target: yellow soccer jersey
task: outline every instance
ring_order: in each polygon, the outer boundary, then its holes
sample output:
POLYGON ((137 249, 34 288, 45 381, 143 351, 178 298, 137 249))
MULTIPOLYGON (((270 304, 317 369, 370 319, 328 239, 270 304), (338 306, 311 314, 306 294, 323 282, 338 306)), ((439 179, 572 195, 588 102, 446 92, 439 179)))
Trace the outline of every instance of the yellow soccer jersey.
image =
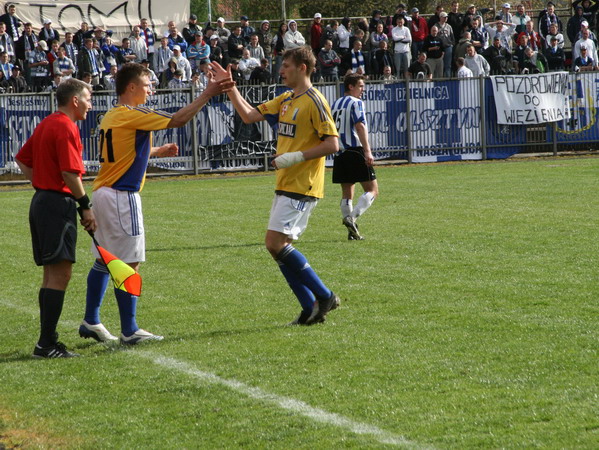
MULTIPOLYGON (((327 136, 339 136, 331 114, 329 104, 322 94, 313 87, 295 98, 292 91, 287 91, 274 99, 258 106, 260 112, 274 129, 278 131, 277 154, 307 150, 316 146, 327 136)), ((324 196, 325 157, 306 161, 284 169, 277 170, 276 190, 294 193, 319 198, 324 196)))
POLYGON ((118 190, 131 191, 141 191, 145 180, 145 176, 152 143, 152 131, 166 129, 173 115, 162 111, 155 111, 141 106, 137 107, 118 105, 107 112, 100 125, 100 171, 93 184, 93 190, 103 187, 111 187, 118 190))

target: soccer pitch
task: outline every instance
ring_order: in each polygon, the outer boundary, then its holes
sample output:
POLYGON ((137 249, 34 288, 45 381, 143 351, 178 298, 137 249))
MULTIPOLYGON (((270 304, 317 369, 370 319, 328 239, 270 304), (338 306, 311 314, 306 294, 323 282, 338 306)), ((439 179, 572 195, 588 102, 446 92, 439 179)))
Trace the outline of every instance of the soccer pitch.
MULTIPOLYGON (((378 167, 381 196, 358 222, 365 241, 349 241, 339 213, 339 186, 333 186, 327 173, 326 197, 317 206, 307 231, 297 244, 321 277, 343 300, 340 308, 330 313, 325 324, 308 327, 286 327, 301 309, 262 243, 274 187, 274 175, 148 180, 143 192, 148 261, 140 268, 145 287, 138 308, 138 325, 166 337, 164 341, 129 349, 111 348, 78 337, 77 330, 84 311, 86 277, 92 262, 89 236, 80 231, 78 256, 59 328, 62 342, 84 357, 67 360, 32 360, 31 355, 38 333, 37 293, 42 274, 32 261, 27 216, 32 189, 0 190, 1 217, 0 306, 0 447, 71 448, 415 448, 599 448, 599 282, 597 274, 599 247, 599 157, 378 167)), ((119 333, 118 310, 109 290, 102 311, 102 321, 113 334, 119 333)))

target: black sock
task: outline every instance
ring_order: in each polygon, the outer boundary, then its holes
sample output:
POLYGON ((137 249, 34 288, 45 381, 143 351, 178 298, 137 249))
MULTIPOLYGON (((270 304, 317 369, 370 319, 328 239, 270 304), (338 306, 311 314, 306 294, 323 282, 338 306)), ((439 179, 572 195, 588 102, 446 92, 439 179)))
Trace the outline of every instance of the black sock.
POLYGON ((56 332, 57 324, 61 314, 63 306, 65 294, 65 291, 63 291, 46 288, 42 301, 42 308, 41 331, 40 338, 38 344, 41 347, 48 347, 56 343, 58 335, 56 332))
POLYGON ((40 288, 38 296, 38 300, 40 313, 40 327, 42 323, 43 313, 43 299, 45 294, 46 288, 40 288))

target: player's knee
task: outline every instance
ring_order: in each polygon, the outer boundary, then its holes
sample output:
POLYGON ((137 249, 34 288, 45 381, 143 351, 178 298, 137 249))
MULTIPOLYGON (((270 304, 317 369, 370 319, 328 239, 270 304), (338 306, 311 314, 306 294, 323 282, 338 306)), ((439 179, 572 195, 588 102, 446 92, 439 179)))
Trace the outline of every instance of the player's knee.
POLYGON ((273 237, 268 234, 267 235, 265 239, 265 246, 268 251, 274 259, 277 259, 277 257, 285 245, 285 243, 281 243, 279 239, 273 239, 273 237))

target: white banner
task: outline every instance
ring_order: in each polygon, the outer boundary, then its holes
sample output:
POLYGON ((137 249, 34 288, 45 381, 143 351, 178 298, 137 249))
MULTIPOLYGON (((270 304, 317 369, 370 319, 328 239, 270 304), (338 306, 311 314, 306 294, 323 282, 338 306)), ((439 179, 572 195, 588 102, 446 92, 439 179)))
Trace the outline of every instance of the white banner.
POLYGON ((31 22, 36 32, 41 29, 44 19, 52 20, 52 25, 60 34, 63 41, 65 31, 76 32, 80 27, 81 22, 87 22, 91 29, 98 27, 115 32, 113 37, 120 38, 129 36, 131 27, 138 24, 142 18, 147 18, 150 24, 160 36, 167 32, 167 22, 173 19, 181 31, 187 22, 190 14, 190 0, 171 0, 162 2, 149 0, 122 0, 118 1, 104 0, 88 1, 74 0, 70 2, 66 1, 38 0, 40 1, 0 1, 2 15, 6 10, 6 5, 15 3, 16 7, 16 16, 24 23, 31 22))
POLYGON ((498 120, 499 125, 536 125, 542 123, 561 121, 570 117, 570 110, 568 96, 568 72, 552 72, 551 73, 522 75, 496 76, 491 76, 498 120))

